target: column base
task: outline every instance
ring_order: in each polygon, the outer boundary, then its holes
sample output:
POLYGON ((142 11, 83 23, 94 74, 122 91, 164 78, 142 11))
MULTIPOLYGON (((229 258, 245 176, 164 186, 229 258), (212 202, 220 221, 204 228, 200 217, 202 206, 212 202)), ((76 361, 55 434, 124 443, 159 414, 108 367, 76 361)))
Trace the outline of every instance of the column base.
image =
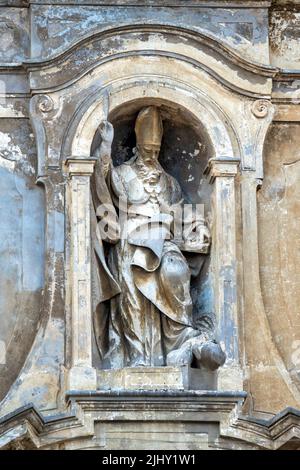
POLYGON ((69 370, 68 377, 68 390, 97 390, 97 373, 95 368, 86 366, 74 366, 69 370))

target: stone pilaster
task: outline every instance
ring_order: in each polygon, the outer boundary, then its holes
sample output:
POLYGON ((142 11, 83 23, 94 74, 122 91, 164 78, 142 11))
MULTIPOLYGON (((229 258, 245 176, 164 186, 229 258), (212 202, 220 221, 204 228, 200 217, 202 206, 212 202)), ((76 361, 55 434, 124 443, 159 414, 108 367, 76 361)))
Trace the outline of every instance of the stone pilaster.
POLYGON ((72 157, 65 160, 69 177, 69 217, 71 234, 70 253, 70 260, 71 318, 71 367, 69 373, 69 379, 68 388, 72 390, 81 390, 96 389, 96 371, 92 366, 92 319, 91 296, 91 244, 90 221, 90 178, 94 169, 95 159, 72 157))
POLYGON ((205 172, 210 182, 214 187, 212 199, 214 214, 212 257, 214 278, 215 307, 217 319, 217 336, 227 355, 226 363, 218 372, 218 390, 242 390, 242 377, 240 363, 237 294, 237 270, 236 247, 236 213, 235 178, 238 171, 239 160, 232 158, 215 158, 210 160, 205 172))

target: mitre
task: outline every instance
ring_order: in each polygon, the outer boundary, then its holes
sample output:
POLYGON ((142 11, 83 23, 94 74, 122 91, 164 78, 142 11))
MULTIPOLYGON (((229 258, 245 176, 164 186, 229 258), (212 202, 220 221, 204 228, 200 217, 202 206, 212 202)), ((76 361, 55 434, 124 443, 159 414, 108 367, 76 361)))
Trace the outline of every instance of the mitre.
POLYGON ((136 138, 137 144, 144 145, 158 145, 160 146, 163 133, 163 129, 162 120, 158 108, 154 106, 151 106, 144 108, 140 111, 136 120, 135 127, 136 138))

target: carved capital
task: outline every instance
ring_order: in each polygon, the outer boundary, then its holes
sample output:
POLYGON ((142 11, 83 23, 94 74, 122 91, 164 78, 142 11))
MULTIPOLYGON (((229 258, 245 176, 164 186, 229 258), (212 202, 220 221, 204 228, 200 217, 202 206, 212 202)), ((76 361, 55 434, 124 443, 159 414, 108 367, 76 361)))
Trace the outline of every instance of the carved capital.
POLYGON ((70 176, 90 176, 93 174, 96 161, 96 159, 94 158, 71 157, 68 157, 65 161, 65 166, 66 164, 67 171, 70 176))
POLYGON ((211 158, 208 163, 206 169, 205 167, 204 173, 208 179, 211 184, 213 183, 216 177, 236 177, 240 160, 235 158, 211 158))

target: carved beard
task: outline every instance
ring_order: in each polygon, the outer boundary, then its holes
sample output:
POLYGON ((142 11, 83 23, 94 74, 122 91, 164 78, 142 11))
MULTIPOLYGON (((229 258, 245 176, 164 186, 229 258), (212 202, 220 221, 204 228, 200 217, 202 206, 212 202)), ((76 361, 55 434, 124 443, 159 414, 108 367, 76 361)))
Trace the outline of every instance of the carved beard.
POLYGON ((144 181, 151 183, 155 183, 159 181, 160 177, 160 176, 163 172, 163 170, 158 160, 153 160, 145 162, 136 150, 136 161, 135 161, 139 175, 141 176, 144 181))

